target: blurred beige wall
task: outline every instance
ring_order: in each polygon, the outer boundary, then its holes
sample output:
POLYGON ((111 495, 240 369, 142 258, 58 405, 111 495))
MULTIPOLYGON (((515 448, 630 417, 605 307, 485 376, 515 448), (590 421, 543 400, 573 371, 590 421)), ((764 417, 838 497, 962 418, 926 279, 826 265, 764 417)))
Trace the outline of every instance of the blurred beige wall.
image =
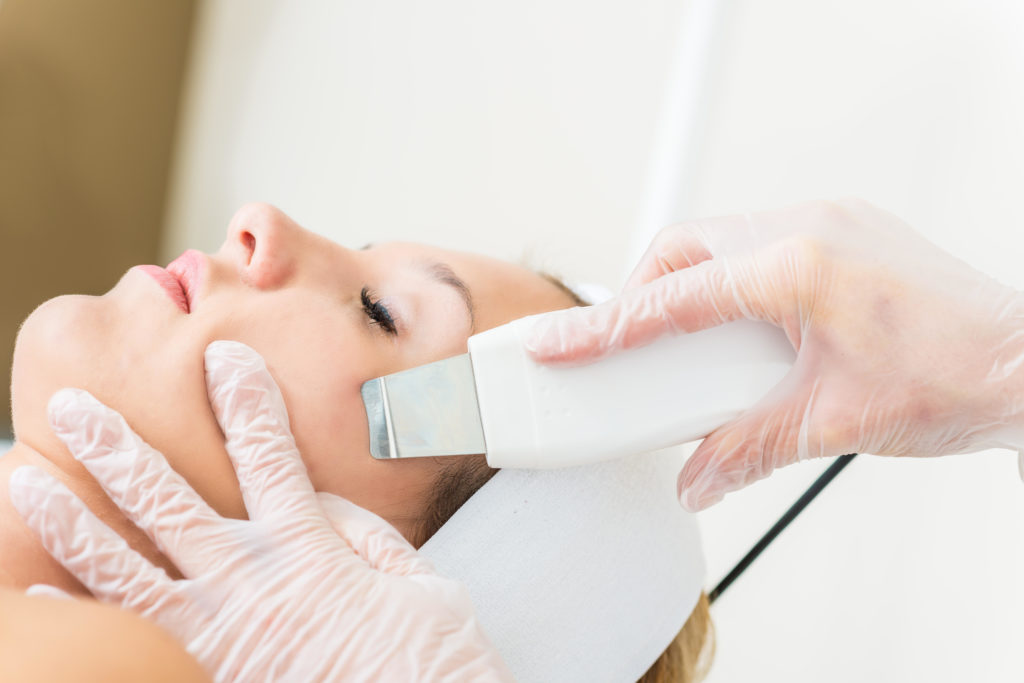
MULTIPOLYGON (((0 8, 0 324, 0 372, 6 379, 17 326, 36 305, 55 295, 72 292, 95 294, 107 290, 129 266, 157 259, 170 155, 194 6, 193 0, 166 2, 127 0, 6 0, 0 8)), ((0 436, 10 427, 6 410, 0 420, 0 436)), ((8 383, 3 381, 3 403, 7 405, 8 383)))

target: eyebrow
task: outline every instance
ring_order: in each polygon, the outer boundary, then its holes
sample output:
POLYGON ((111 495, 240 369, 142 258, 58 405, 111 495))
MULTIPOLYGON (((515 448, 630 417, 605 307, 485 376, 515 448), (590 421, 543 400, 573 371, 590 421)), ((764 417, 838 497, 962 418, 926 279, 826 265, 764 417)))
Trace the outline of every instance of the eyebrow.
POLYGON ((442 262, 429 262, 425 264, 426 271, 433 280, 451 287, 460 295, 466 307, 470 319, 471 327, 471 334, 475 327, 475 309, 471 291, 464 281, 459 277, 456 274, 449 265, 442 262))

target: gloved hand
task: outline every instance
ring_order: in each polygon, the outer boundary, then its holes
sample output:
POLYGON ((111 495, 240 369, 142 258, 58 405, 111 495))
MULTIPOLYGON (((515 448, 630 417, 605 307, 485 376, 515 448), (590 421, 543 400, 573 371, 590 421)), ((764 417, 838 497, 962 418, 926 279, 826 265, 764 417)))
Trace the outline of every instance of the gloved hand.
MULTIPOLYGON (((702 509, 784 465, 807 458, 858 452, 899 456, 934 456, 999 446, 1024 448, 1024 302, 1020 293, 979 272, 925 240, 899 219, 860 200, 808 203, 782 210, 690 222, 666 228, 655 238, 619 297, 599 306, 569 310, 538 322, 526 346, 541 363, 589 362, 620 349, 643 345, 664 334, 692 332, 741 318, 762 319, 783 328, 798 354, 795 366, 777 388, 745 414, 709 435, 686 464, 678 481, 681 503, 691 510, 702 509)), ((679 386, 680 393, 702 388, 679 386)))
POLYGON ((117 603, 156 622, 178 638, 217 681, 458 680, 512 680, 501 659, 476 624, 473 607, 462 585, 436 575, 427 561, 386 521, 336 496, 314 493, 290 432, 287 414, 280 392, 256 352, 235 342, 216 342, 206 349, 206 370, 211 403, 224 432, 250 520, 223 519, 208 506, 161 456, 135 435, 120 416, 84 392, 64 389, 50 401, 51 424, 60 437, 134 523, 147 532, 187 578, 176 582, 127 546, 126 542, 93 516, 73 493, 41 470, 25 466, 12 473, 11 500, 51 553, 101 600, 117 603))

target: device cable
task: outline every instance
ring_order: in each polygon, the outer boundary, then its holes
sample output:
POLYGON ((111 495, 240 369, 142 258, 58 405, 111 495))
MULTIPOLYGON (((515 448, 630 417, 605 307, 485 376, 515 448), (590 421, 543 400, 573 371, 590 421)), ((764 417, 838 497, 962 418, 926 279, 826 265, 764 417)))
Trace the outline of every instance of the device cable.
POLYGON ((709 603, 714 603, 717 599, 769 545, 807 506, 852 460, 858 454, 854 453, 839 457, 801 496, 761 538, 751 549, 715 587, 708 595, 709 603))

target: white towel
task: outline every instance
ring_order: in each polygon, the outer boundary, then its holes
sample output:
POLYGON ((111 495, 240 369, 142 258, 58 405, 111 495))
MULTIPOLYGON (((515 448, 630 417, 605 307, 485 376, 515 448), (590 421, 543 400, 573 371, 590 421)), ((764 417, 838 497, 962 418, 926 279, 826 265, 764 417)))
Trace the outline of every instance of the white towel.
POLYGON ((533 683, 566 682, 619 683, 638 679, 679 632, 697 601, 704 580, 705 565, 695 516, 682 510, 676 498, 676 476, 685 458, 684 449, 677 448, 598 464, 559 470, 501 470, 486 484, 420 549, 443 575, 463 581, 476 607, 479 621, 518 681, 533 683))

